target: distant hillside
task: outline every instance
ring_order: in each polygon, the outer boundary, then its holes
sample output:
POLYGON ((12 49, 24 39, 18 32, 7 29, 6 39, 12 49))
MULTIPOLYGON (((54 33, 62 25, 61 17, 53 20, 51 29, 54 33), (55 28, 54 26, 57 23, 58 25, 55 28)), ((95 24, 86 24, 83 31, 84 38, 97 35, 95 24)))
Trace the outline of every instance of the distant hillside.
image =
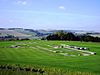
POLYGON ((51 31, 43 30, 38 30, 28 29, 16 28, 10 28, 7 30, 13 30, 18 32, 21 33, 29 35, 32 35, 32 37, 43 37, 53 33, 55 31, 49 30, 51 31))
POLYGON ((100 37, 100 33, 88 33, 88 35, 95 37, 100 37))
MULTIPOLYGON (((9 29, 0 28, 0 34, 1 38, 3 36, 13 35, 11 36, 23 38, 37 39, 44 37, 50 34, 51 34, 51 32, 43 30, 36 30, 30 29, 16 28, 7 28, 9 29)), ((52 33, 53 33, 53 32, 52 31, 52 33)))
MULTIPOLYGON (((49 35, 54 33, 55 32, 62 31, 60 30, 36 30, 30 29, 16 28, 10 28, 6 29, 4 28, 0 28, 0 36, 4 36, 11 35, 16 37, 27 38, 25 37, 33 39, 37 39, 48 36, 49 35)), ((96 37, 100 37, 100 33, 98 33, 98 34, 94 32, 90 32, 79 30, 62 30, 65 32, 71 32, 76 35, 83 35, 89 33, 89 35, 96 37)))
POLYGON ((32 37, 30 36, 32 35, 28 35, 21 33, 18 32, 13 30, 0 30, 0 36, 6 36, 11 35, 15 37, 26 38, 32 37))

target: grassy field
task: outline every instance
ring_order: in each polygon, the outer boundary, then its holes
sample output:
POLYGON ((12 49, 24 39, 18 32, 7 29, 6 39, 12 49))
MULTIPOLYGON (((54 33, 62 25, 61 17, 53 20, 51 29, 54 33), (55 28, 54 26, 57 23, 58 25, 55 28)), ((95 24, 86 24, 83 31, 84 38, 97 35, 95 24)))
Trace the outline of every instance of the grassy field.
MULTIPOLYGON (((33 40, 31 41, 4 41, 0 42, 0 65, 4 65, 7 64, 11 65, 18 64, 22 66, 29 66, 37 68, 41 68, 48 72, 48 71, 52 72, 52 70, 56 72, 56 71, 58 72, 60 70, 65 71, 63 72, 67 75, 66 73, 64 72, 72 72, 68 75, 91 75, 91 74, 100 75, 100 43, 83 42, 65 41, 45 41, 37 40, 33 40), (86 47, 90 49, 90 51, 98 53, 96 55, 84 56, 78 56, 78 52, 69 49, 59 48, 55 49, 54 46, 58 46, 62 44, 69 45, 79 46, 82 47, 86 47), (53 51, 63 51, 65 53, 69 53, 69 56, 66 56, 60 54, 62 53, 57 53, 53 51), (78 73, 80 74, 77 74, 78 73)), ((0 73, 5 71, 1 70, 0 69, 0 73)), ((50 73, 46 75, 53 75, 52 73, 50 74, 50 73)), ((30 72, 29 75, 32 75, 30 72)), ((64 75, 64 74, 59 74, 60 75, 64 75)), ((54 74, 54 75, 58 75, 58 74, 54 74)), ((17 74, 20 75, 22 74, 17 74)), ((3 75, 2 73, 1 75, 3 75)), ((8 73, 7 75, 9 75, 8 73)), ((27 73, 26 75, 28 75, 27 73)))

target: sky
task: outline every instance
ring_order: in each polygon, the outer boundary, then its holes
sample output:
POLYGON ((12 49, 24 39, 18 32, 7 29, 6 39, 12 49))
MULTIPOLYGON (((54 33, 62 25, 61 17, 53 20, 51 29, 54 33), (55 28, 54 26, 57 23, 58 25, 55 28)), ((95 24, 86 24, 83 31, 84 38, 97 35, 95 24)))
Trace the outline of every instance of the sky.
POLYGON ((96 31, 100 32, 100 0, 0 0, 0 28, 21 28, 38 29, 46 29, 44 30, 50 29, 55 30, 53 29, 60 30, 79 30, 92 31, 96 31))

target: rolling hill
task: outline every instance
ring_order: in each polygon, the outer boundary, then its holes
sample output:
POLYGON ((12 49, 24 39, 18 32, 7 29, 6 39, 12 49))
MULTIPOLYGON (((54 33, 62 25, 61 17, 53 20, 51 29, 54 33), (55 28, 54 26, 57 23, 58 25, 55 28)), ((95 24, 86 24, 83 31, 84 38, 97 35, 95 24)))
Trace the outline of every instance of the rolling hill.
MULTIPOLYGON (((18 28, 10 28, 6 29, 4 28, 0 28, 0 36, 4 36, 11 35, 17 37, 24 38, 37 39, 48 36, 48 35, 58 31, 62 31, 60 30, 41 30, 43 29, 39 30, 28 29, 18 28)), ((93 32, 89 32, 77 30, 62 30, 65 32, 71 32, 75 34, 76 35, 83 35, 89 33, 90 36, 99 37, 100 37, 100 33, 96 34, 98 33, 93 32)))

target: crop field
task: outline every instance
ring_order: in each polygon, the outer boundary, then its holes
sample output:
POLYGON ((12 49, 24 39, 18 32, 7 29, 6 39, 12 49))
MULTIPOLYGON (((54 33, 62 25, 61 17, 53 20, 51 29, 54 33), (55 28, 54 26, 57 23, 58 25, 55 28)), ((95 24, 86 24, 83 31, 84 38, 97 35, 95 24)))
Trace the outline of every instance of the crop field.
POLYGON ((26 41, 0 41, 0 75, 39 75, 37 74, 42 75, 100 75, 100 43, 85 42, 69 41, 51 41, 33 40, 30 40, 26 41), (89 50, 86 50, 87 52, 73 49, 67 47, 65 48, 64 46, 69 46, 82 47, 89 48, 89 50), (90 54, 88 52, 95 52, 97 54, 90 54), (34 71, 39 70, 36 72, 34 71), (16 69, 16 70, 14 69, 15 67, 16 69), (34 73, 32 72, 33 70, 34 72, 34 73), (63 46, 61 45, 65 45, 63 46))

